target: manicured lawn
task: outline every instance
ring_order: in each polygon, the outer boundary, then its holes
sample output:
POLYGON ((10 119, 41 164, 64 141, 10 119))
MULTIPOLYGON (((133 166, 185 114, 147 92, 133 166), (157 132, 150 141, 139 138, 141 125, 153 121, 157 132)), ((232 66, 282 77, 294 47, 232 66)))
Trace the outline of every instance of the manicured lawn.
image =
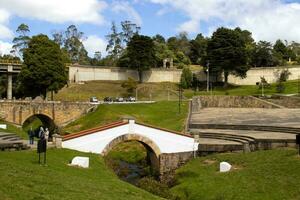
POLYGON ((279 149, 280 150, 261 151, 245 154, 223 154, 213 155, 196 159, 192 161, 177 171, 177 181, 178 185, 172 188, 171 191, 183 199, 205 200, 216 199, 232 199, 267 200, 300 199, 300 158, 297 154, 297 150, 291 149, 287 150, 279 149), (232 164, 236 169, 228 173, 218 173, 219 162, 226 161, 232 164))
POLYGON ((178 102, 172 101, 165 101, 163 102, 158 102, 151 104, 122 104, 100 105, 95 112, 90 113, 83 117, 71 123, 64 128, 64 131, 72 133, 77 131, 86 129, 98 126, 112 122, 120 120, 125 117, 131 117, 135 118, 138 122, 142 122, 161 127, 177 131, 183 131, 188 109, 188 102, 182 102, 181 107, 181 114, 178 113, 178 102))
MULTIPOLYGON (((234 86, 232 85, 225 89, 221 86, 213 87, 213 91, 208 93, 206 90, 198 91, 200 92, 195 92, 191 90, 185 90, 184 95, 189 98, 193 96, 200 95, 225 95, 240 96, 257 95, 261 95, 262 93, 261 89, 257 86, 256 85, 252 85, 234 86)), ((285 89, 283 93, 284 94, 294 94, 298 93, 298 82, 297 80, 295 81, 289 81, 284 83, 285 89)), ((276 84, 271 84, 271 86, 267 88, 264 88, 264 94, 266 95, 277 94, 276 88, 276 84)))
POLYGON ((37 155, 36 151, 4 152, 0 152, 0 200, 28 200, 33 199, 66 200, 89 200, 102 199, 100 200, 129 199, 139 199, 143 200, 154 199, 159 199, 159 198, 127 183, 119 180, 114 173, 105 166, 102 157, 94 154, 81 153, 76 151, 51 149, 47 153, 48 162, 46 166, 40 166, 37 162, 37 155), (86 169, 71 167, 67 165, 74 156, 88 156, 90 159, 90 168, 86 169))

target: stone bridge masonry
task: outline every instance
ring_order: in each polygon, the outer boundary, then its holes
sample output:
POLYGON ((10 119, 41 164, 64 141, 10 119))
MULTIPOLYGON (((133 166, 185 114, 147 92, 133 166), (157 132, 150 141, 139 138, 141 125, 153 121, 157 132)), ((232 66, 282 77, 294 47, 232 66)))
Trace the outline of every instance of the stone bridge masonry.
POLYGON ((91 110, 95 106, 88 103, 66 102, 42 101, 43 102, 25 101, 10 101, 0 101, 0 118, 4 120, 18 125, 22 125, 28 119, 33 116, 40 116, 45 119, 53 121, 56 126, 61 127, 85 114, 91 110))

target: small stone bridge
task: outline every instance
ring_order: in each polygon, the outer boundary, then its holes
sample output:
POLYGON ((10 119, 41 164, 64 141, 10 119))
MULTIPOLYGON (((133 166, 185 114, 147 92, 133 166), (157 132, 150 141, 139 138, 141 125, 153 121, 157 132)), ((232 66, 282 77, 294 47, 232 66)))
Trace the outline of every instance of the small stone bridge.
POLYGON ((57 127, 61 127, 85 114, 94 108, 94 106, 88 103, 66 102, 44 101, 24 101, 8 100, 0 101, 0 119, 13 123, 17 125, 23 125, 25 121, 33 116, 37 117, 44 123, 50 125, 54 125, 57 127))
POLYGON ((67 148, 84 152, 90 152, 105 155, 114 147, 119 144, 126 141, 137 141, 144 145, 144 146, 147 151, 147 157, 153 171, 160 175, 161 179, 163 179, 173 172, 176 169, 190 159, 194 157, 198 149, 198 142, 197 144, 192 136, 159 128, 144 124, 137 123, 133 120, 129 120, 127 121, 122 121, 110 124, 105 126, 83 131, 73 134, 67 135, 63 137, 62 146, 63 148, 67 148))

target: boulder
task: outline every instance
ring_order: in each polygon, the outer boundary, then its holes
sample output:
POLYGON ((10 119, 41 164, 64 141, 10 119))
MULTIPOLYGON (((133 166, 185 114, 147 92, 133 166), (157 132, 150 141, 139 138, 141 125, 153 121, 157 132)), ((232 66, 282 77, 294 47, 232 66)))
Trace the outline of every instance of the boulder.
POLYGON ((89 166, 89 157, 83 157, 77 156, 73 158, 71 164, 73 166, 78 166, 84 168, 88 168, 89 166))
POLYGON ((227 162, 221 162, 220 165, 220 172, 226 172, 230 171, 230 170, 232 166, 227 162))

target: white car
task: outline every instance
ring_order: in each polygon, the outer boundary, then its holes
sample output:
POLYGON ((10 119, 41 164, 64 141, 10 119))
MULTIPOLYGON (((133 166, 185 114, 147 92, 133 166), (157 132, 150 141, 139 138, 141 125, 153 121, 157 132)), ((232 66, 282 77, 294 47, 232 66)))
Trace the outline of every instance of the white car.
POLYGON ((99 104, 99 102, 97 98, 98 97, 91 97, 90 99, 90 103, 93 104, 99 104))

